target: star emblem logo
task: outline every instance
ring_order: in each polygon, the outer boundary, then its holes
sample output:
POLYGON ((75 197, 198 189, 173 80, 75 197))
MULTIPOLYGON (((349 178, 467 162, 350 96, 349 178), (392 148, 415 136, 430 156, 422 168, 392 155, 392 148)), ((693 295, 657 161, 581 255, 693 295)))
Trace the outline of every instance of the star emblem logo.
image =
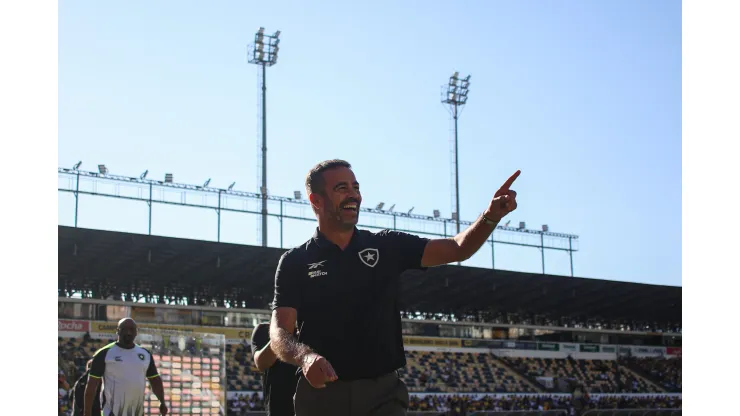
POLYGON ((373 268, 378 264, 379 260, 379 253, 378 249, 372 248, 368 248, 359 252, 358 255, 363 264, 369 267, 373 268))

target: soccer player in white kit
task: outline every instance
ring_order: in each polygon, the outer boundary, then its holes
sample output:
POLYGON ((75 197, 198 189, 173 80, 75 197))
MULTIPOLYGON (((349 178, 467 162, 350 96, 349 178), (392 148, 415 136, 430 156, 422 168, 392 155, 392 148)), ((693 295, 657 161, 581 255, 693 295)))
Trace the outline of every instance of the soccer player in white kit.
POLYGON ((160 401, 160 415, 166 415, 168 411, 165 400, 163 383, 159 375, 151 353, 146 349, 134 343, 137 333, 137 326, 134 320, 130 318, 125 318, 118 322, 117 333, 117 342, 109 344, 97 351, 94 355, 85 392, 85 399, 84 416, 92 416, 92 406, 96 391, 102 380, 101 403, 104 416, 144 416, 144 407, 146 382, 148 379, 153 392, 160 401))

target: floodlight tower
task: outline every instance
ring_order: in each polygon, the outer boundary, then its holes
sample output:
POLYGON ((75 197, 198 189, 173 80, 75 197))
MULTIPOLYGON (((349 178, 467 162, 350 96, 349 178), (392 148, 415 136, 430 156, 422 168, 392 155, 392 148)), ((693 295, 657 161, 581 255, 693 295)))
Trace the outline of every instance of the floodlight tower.
POLYGON ((456 70, 450 78, 449 83, 442 87, 442 103, 447 105, 450 112, 454 120, 454 152, 453 157, 454 187, 453 192, 455 196, 455 211, 453 218, 456 223, 456 232, 460 234, 460 213, 458 153, 458 118, 466 102, 469 89, 469 85, 470 75, 464 78, 460 78, 459 74, 456 70))
POLYGON ((279 46, 278 48, 280 31, 276 31, 273 35, 264 34, 264 28, 260 27, 255 36, 254 44, 249 46, 248 53, 249 63, 262 66, 262 72, 261 82, 262 90, 262 136, 261 157, 262 161, 260 194, 262 198, 261 221, 261 235, 263 248, 267 246, 267 163, 266 155, 267 151, 266 138, 266 68, 275 65, 277 61, 279 46))

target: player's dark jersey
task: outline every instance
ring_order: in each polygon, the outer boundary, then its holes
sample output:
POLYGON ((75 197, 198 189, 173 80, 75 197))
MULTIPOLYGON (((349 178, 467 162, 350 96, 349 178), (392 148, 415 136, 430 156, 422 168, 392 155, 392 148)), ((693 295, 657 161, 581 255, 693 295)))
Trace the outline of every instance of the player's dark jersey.
POLYGON ((116 343, 110 343, 95 353, 90 372, 90 377, 102 379, 101 402, 104 416, 144 416, 144 398, 147 378, 159 377, 151 352, 137 345, 130 349, 124 348, 116 343))
MULTIPOLYGON (((84 397, 88 379, 89 371, 86 371, 79 379, 72 388, 73 394, 72 416, 84 416, 84 397)), ((92 408, 93 415, 97 415, 101 413, 100 400, 99 395, 100 391, 100 387, 98 387, 92 408)))
MULTIPOLYGON (((272 367, 264 371, 263 376, 263 396, 267 412, 269 416, 294 416, 293 396, 296 390, 296 386, 298 378, 296 374, 297 367, 287 363, 277 360, 272 367)), ((269 333, 269 324, 259 324, 253 332, 251 340, 252 351, 253 355, 257 351, 265 347, 270 340, 269 333)))

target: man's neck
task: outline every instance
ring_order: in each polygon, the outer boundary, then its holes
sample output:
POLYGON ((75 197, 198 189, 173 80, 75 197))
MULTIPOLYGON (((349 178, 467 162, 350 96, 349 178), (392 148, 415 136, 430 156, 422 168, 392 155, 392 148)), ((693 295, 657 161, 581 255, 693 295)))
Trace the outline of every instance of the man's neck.
POLYGON ((347 229, 338 229, 335 227, 331 227, 325 224, 323 225, 319 222, 318 230, 324 235, 324 237, 328 240, 337 245, 340 249, 344 250, 349 244, 351 240, 354 233, 354 227, 347 229))

